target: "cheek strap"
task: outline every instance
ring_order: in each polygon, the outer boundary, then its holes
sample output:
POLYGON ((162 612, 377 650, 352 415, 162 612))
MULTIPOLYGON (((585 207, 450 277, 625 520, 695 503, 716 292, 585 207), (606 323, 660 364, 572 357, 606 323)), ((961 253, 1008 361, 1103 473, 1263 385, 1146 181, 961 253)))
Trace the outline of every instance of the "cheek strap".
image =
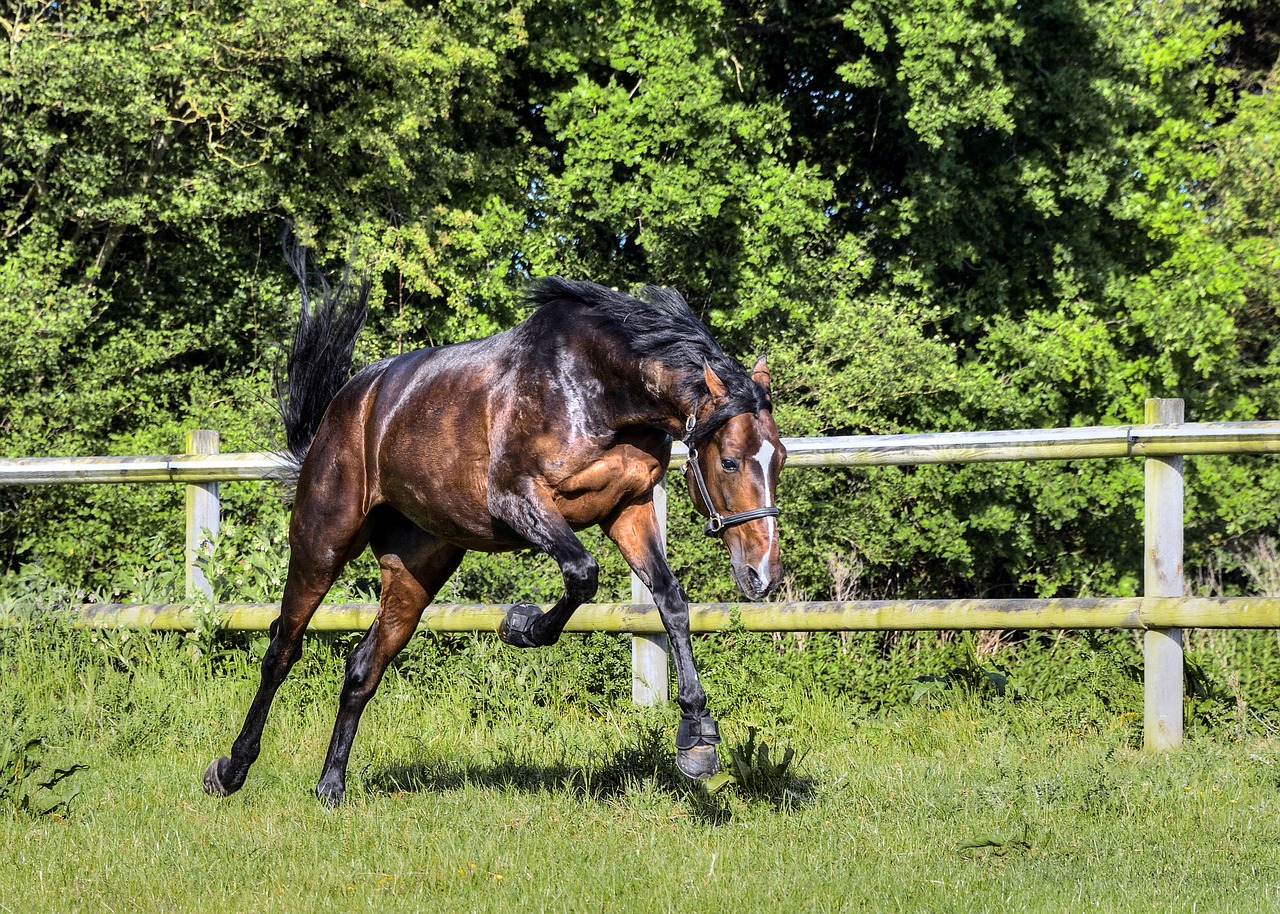
POLYGON ((704 526, 704 533, 711 538, 721 535, 726 528, 759 519, 780 516, 780 510, 774 506, 767 506, 721 516, 713 503, 703 475, 697 461, 699 452, 689 442, 696 423, 696 408, 695 413, 690 415, 686 422, 686 434, 684 442, 689 449, 688 459, 684 467, 686 475, 691 471, 700 496, 709 514, 709 520, 704 526))

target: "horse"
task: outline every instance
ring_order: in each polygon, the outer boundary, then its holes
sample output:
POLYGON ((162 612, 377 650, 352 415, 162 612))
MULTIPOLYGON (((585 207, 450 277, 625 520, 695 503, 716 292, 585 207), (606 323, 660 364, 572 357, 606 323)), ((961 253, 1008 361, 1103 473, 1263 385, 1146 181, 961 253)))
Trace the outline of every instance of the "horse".
POLYGON ((598 524, 651 592, 670 640, 681 716, 675 739, 677 768, 689 779, 709 778, 720 769, 715 746, 721 740, 693 659, 687 598, 665 559, 652 493, 667 469, 676 437, 689 446, 690 498, 727 549, 736 586, 752 601, 766 596, 781 579, 776 481, 787 455, 772 414, 769 368, 762 356, 749 373, 724 352, 678 292, 650 285, 634 296, 588 282, 549 277, 532 282, 526 294, 533 313, 515 327, 487 338, 415 350, 375 362, 351 376, 353 347, 366 317, 370 283, 355 287, 348 272, 332 286, 296 246, 285 258, 298 280, 302 309, 287 363, 281 409, 294 487, 289 530, 290 558, 281 604, 261 666, 261 681, 229 755, 211 761, 202 780, 208 794, 225 797, 241 788, 258 753, 272 699, 301 653, 306 626, 343 567, 368 547, 380 563, 381 593, 375 620, 347 661, 337 717, 315 793, 328 805, 343 802, 348 761, 360 718, 389 664, 413 636, 424 611, 468 551, 542 550, 558 564, 564 593, 547 612, 528 602, 511 605, 497 629, 503 643, 521 649, 555 644, 572 613, 597 592, 598 565, 575 532, 598 524))

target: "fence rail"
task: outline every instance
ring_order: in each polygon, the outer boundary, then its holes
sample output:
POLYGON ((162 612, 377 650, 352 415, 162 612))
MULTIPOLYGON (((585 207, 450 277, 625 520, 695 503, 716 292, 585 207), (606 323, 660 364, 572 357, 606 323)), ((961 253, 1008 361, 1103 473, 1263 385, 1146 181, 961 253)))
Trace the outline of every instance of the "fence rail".
MULTIPOLYGON (((1182 628, 1280 628, 1280 598, 1196 598, 1183 596, 1183 457, 1197 455, 1250 455, 1280 453, 1280 422, 1184 423, 1181 400, 1150 400, 1142 425, 962 433, 787 439, 788 469, 1142 457, 1145 461, 1145 596, 1132 598, 872 601, 692 605, 691 626, 695 632, 719 631, 734 625, 759 631, 1130 629, 1144 631, 1145 738, 1148 749, 1170 749, 1181 741, 1183 673, 1182 628)), ((201 430, 188 433, 186 454, 169 456, 0 459, 0 485, 111 483, 186 483, 188 598, 212 592, 198 565, 219 525, 218 485, 222 482, 276 479, 288 473, 287 460, 271 453, 220 454, 217 433, 201 430)), ((633 577, 632 604, 587 604, 576 612, 565 630, 633 633, 633 695, 640 704, 666 700, 669 665, 660 621, 644 586, 633 577)), ((80 608, 84 625, 190 630, 207 618, 190 603, 153 605, 96 604, 80 608)), ((435 604, 425 612, 421 628, 439 631, 495 631, 506 606, 435 604)), ((323 604, 311 624, 314 630, 351 631, 369 627, 376 604, 323 604)), ((216 614, 224 628, 264 631, 279 612, 279 604, 219 604, 216 614)), ((671 465, 681 466, 688 453, 677 443, 671 465)), ((656 496, 665 521, 665 486, 656 496)))
MULTIPOLYGON (((800 438, 783 439, 788 451, 787 468, 848 467, 1140 457, 1161 457, 1217 454, 1248 455, 1280 453, 1280 422, 1240 422, 1131 425, 1009 431, 800 438)), ((39 485, 85 483, 202 483, 265 480, 283 477, 289 466, 284 456, 267 452, 105 457, 67 457, 0 459, 0 485, 39 485)), ((687 458, 687 450, 678 442, 673 445, 672 467, 679 468, 687 458)))
MULTIPOLYGON (((747 631, 784 632, 1118 629, 1141 631, 1177 628, 1280 628, 1280 597, 1130 597, 1122 598, 980 599, 730 603, 691 603, 689 624, 693 633, 710 633, 737 627, 747 631)), ((79 614, 85 625, 96 627, 143 627, 168 631, 191 631, 207 616, 189 603, 151 604, 103 604, 84 605, 79 614)), ((564 629, 569 633, 602 632, 654 636, 664 632, 657 608, 630 603, 592 603, 578 608, 564 629)), ((505 604, 467 604, 433 603, 424 614, 418 629, 440 632, 495 631, 509 606, 505 604)), ((332 632, 363 631, 373 624, 377 603, 322 603, 310 623, 310 630, 332 632)), ((223 603, 217 605, 217 619, 227 630, 264 632, 279 613, 280 603, 223 603)))

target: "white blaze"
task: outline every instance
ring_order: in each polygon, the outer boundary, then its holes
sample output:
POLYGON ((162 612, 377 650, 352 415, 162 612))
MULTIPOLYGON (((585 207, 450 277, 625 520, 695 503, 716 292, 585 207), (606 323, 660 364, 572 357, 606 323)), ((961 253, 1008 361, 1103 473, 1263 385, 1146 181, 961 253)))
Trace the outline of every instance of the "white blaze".
MULTIPOLYGON (((769 468, 776 449, 769 440, 762 440, 760 447, 753 458, 759 464, 763 486, 762 507, 769 507, 774 505, 774 494, 771 488, 769 478, 769 468)), ((769 579, 768 570, 769 553, 773 550, 767 549, 756 569, 761 581, 769 579)), ((772 517, 763 518, 767 525, 767 533, 771 546, 777 535, 776 518, 772 517)))

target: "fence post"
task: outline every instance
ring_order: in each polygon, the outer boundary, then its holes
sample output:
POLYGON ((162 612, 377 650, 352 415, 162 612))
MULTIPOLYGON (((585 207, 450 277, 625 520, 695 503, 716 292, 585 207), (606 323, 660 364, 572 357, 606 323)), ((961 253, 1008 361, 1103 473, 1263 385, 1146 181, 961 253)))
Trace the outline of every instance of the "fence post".
MULTIPOLYGON (((185 580, 186 599, 192 600, 202 595, 212 600, 213 594, 212 587, 197 561, 209 556, 212 546, 211 538, 217 534, 220 521, 219 482, 189 483, 186 487, 185 580)), ((211 430, 198 429, 188 431, 185 436, 185 450, 187 454, 203 455, 218 454, 220 449, 219 432, 211 430)))
MULTIPOLYGON (((1183 597, 1183 491, 1183 456, 1163 458, 1146 458, 1144 466, 1145 486, 1144 534, 1145 550, 1144 577, 1144 595, 1150 597, 1183 597)), ((1151 629, 1144 632, 1144 748, 1151 753, 1180 747, 1183 730, 1183 650, 1181 629, 1151 629)), ((1145 406, 1145 421, 1149 424, 1181 424, 1184 420, 1184 402, 1180 399, 1147 399, 1145 406)))
MULTIPOLYGON (((651 706, 667 702, 669 695, 669 644, 666 634, 651 635, 632 635, 632 683, 633 703, 639 706, 651 706)), ((665 474, 653 491, 653 501, 660 526, 662 547, 665 554, 667 534, 667 488, 665 474)), ((636 575, 631 573, 632 603, 653 605, 654 600, 650 591, 636 575)))

